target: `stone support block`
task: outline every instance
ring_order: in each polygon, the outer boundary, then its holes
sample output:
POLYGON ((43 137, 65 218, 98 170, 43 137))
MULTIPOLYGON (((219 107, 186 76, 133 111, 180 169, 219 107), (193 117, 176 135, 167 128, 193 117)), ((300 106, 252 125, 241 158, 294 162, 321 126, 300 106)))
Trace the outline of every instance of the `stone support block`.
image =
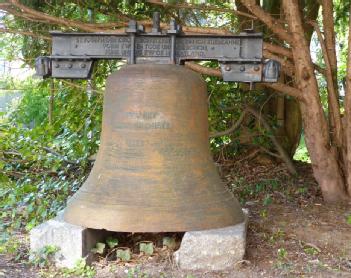
POLYGON ((63 220, 63 212, 60 212, 56 218, 47 221, 32 229, 30 233, 30 248, 31 252, 35 252, 49 245, 58 247, 59 251, 55 255, 54 260, 56 267, 62 267, 73 268, 78 260, 84 258, 86 259, 87 263, 90 263, 92 258, 90 251, 96 244, 97 242, 102 241, 108 236, 108 232, 103 230, 98 230, 90 229, 70 224, 63 220))
POLYGON ((174 258, 179 267, 184 270, 223 271, 233 269, 237 263, 243 259, 245 253, 247 224, 248 220, 248 211, 243 209, 245 216, 245 222, 236 225, 218 229, 186 232, 182 240, 180 248, 174 254, 174 258))

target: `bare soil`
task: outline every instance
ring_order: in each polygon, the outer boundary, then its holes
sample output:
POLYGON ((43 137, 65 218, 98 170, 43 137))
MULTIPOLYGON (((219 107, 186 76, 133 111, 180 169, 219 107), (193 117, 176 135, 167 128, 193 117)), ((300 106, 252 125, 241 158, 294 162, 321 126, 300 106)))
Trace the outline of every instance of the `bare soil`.
MULTIPOLYGON (((249 209, 249 222, 247 240, 247 252, 244 260, 233 267, 230 271, 218 273, 210 272, 187 272, 179 270, 172 260, 171 252, 161 248, 156 248, 155 254, 151 256, 134 254, 132 262, 126 263, 119 262, 114 258, 107 260, 103 257, 93 264, 97 271, 96 278, 115 277, 243 277, 351 277, 351 224, 347 221, 351 213, 351 206, 328 206, 323 203, 320 192, 312 175, 310 164, 297 163, 299 177, 290 177, 283 165, 279 165, 265 161, 264 165, 259 161, 241 161, 237 163, 230 161, 221 162, 220 171, 229 188, 240 200, 245 208, 249 209)), ((41 270, 29 267, 22 262, 15 262, 14 256, 0 255, 0 277, 64 277, 54 269, 41 270)))

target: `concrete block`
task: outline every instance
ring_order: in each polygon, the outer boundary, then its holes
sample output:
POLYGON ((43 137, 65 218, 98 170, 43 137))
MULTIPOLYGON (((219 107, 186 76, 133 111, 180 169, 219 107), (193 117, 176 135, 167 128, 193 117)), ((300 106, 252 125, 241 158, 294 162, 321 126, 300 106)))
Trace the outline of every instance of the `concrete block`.
POLYGON ((30 233, 30 248, 31 252, 37 251, 48 245, 59 247, 59 251, 55 255, 54 262, 57 267, 62 267, 73 268, 78 260, 84 258, 86 259, 87 263, 91 262, 92 257, 90 250, 95 246, 97 242, 102 241, 108 236, 108 232, 104 230, 96 230, 69 224, 63 220, 63 212, 60 212, 56 218, 47 221, 32 229, 30 233))
POLYGON ((186 232, 182 240, 180 248, 174 254, 174 258, 179 267, 184 270, 220 271, 229 270, 234 268, 236 263, 243 259, 245 253, 247 224, 248 220, 248 210, 243 210, 245 217, 245 222, 236 225, 218 229, 186 232))

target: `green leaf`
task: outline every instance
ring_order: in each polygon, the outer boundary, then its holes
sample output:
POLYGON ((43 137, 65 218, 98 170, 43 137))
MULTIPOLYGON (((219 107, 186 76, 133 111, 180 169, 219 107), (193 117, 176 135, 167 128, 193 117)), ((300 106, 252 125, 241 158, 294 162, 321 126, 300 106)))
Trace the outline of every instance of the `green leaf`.
POLYGON ((148 255, 152 255, 154 251, 154 247, 152 242, 142 242, 139 244, 139 248, 140 252, 144 252, 143 253, 148 255))
POLYGON ((164 237, 163 240, 163 247, 167 247, 169 249, 173 250, 175 249, 177 244, 176 245, 176 241, 175 238, 171 237, 164 237))
POLYGON ((91 249, 91 252, 95 254, 103 254, 105 249, 106 245, 107 244, 99 242, 97 243, 96 244, 95 248, 91 249))
POLYGON ((117 248, 116 254, 117 258, 121 259, 123 261, 130 261, 131 257, 131 252, 129 248, 121 249, 122 248, 118 249, 117 248))

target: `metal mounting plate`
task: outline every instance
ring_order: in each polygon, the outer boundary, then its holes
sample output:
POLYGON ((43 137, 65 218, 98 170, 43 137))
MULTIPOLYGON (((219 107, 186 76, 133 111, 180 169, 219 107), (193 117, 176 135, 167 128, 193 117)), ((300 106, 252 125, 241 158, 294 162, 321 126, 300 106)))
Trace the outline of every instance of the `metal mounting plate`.
POLYGON ((52 38, 52 56, 39 57, 36 62, 37 75, 45 78, 50 76, 58 78, 90 78, 93 61, 100 59, 124 59, 130 64, 140 63, 167 64, 182 64, 186 61, 219 61, 224 81, 250 82, 276 82, 279 76, 280 64, 274 60, 264 61, 262 52, 263 38, 261 33, 242 33, 234 35, 192 35, 184 34, 173 19, 170 24, 170 29, 163 33, 160 27, 159 14, 156 13, 153 18, 154 22, 151 33, 145 33, 143 25, 138 25, 136 21, 131 20, 124 33, 73 33, 51 32, 52 38))

